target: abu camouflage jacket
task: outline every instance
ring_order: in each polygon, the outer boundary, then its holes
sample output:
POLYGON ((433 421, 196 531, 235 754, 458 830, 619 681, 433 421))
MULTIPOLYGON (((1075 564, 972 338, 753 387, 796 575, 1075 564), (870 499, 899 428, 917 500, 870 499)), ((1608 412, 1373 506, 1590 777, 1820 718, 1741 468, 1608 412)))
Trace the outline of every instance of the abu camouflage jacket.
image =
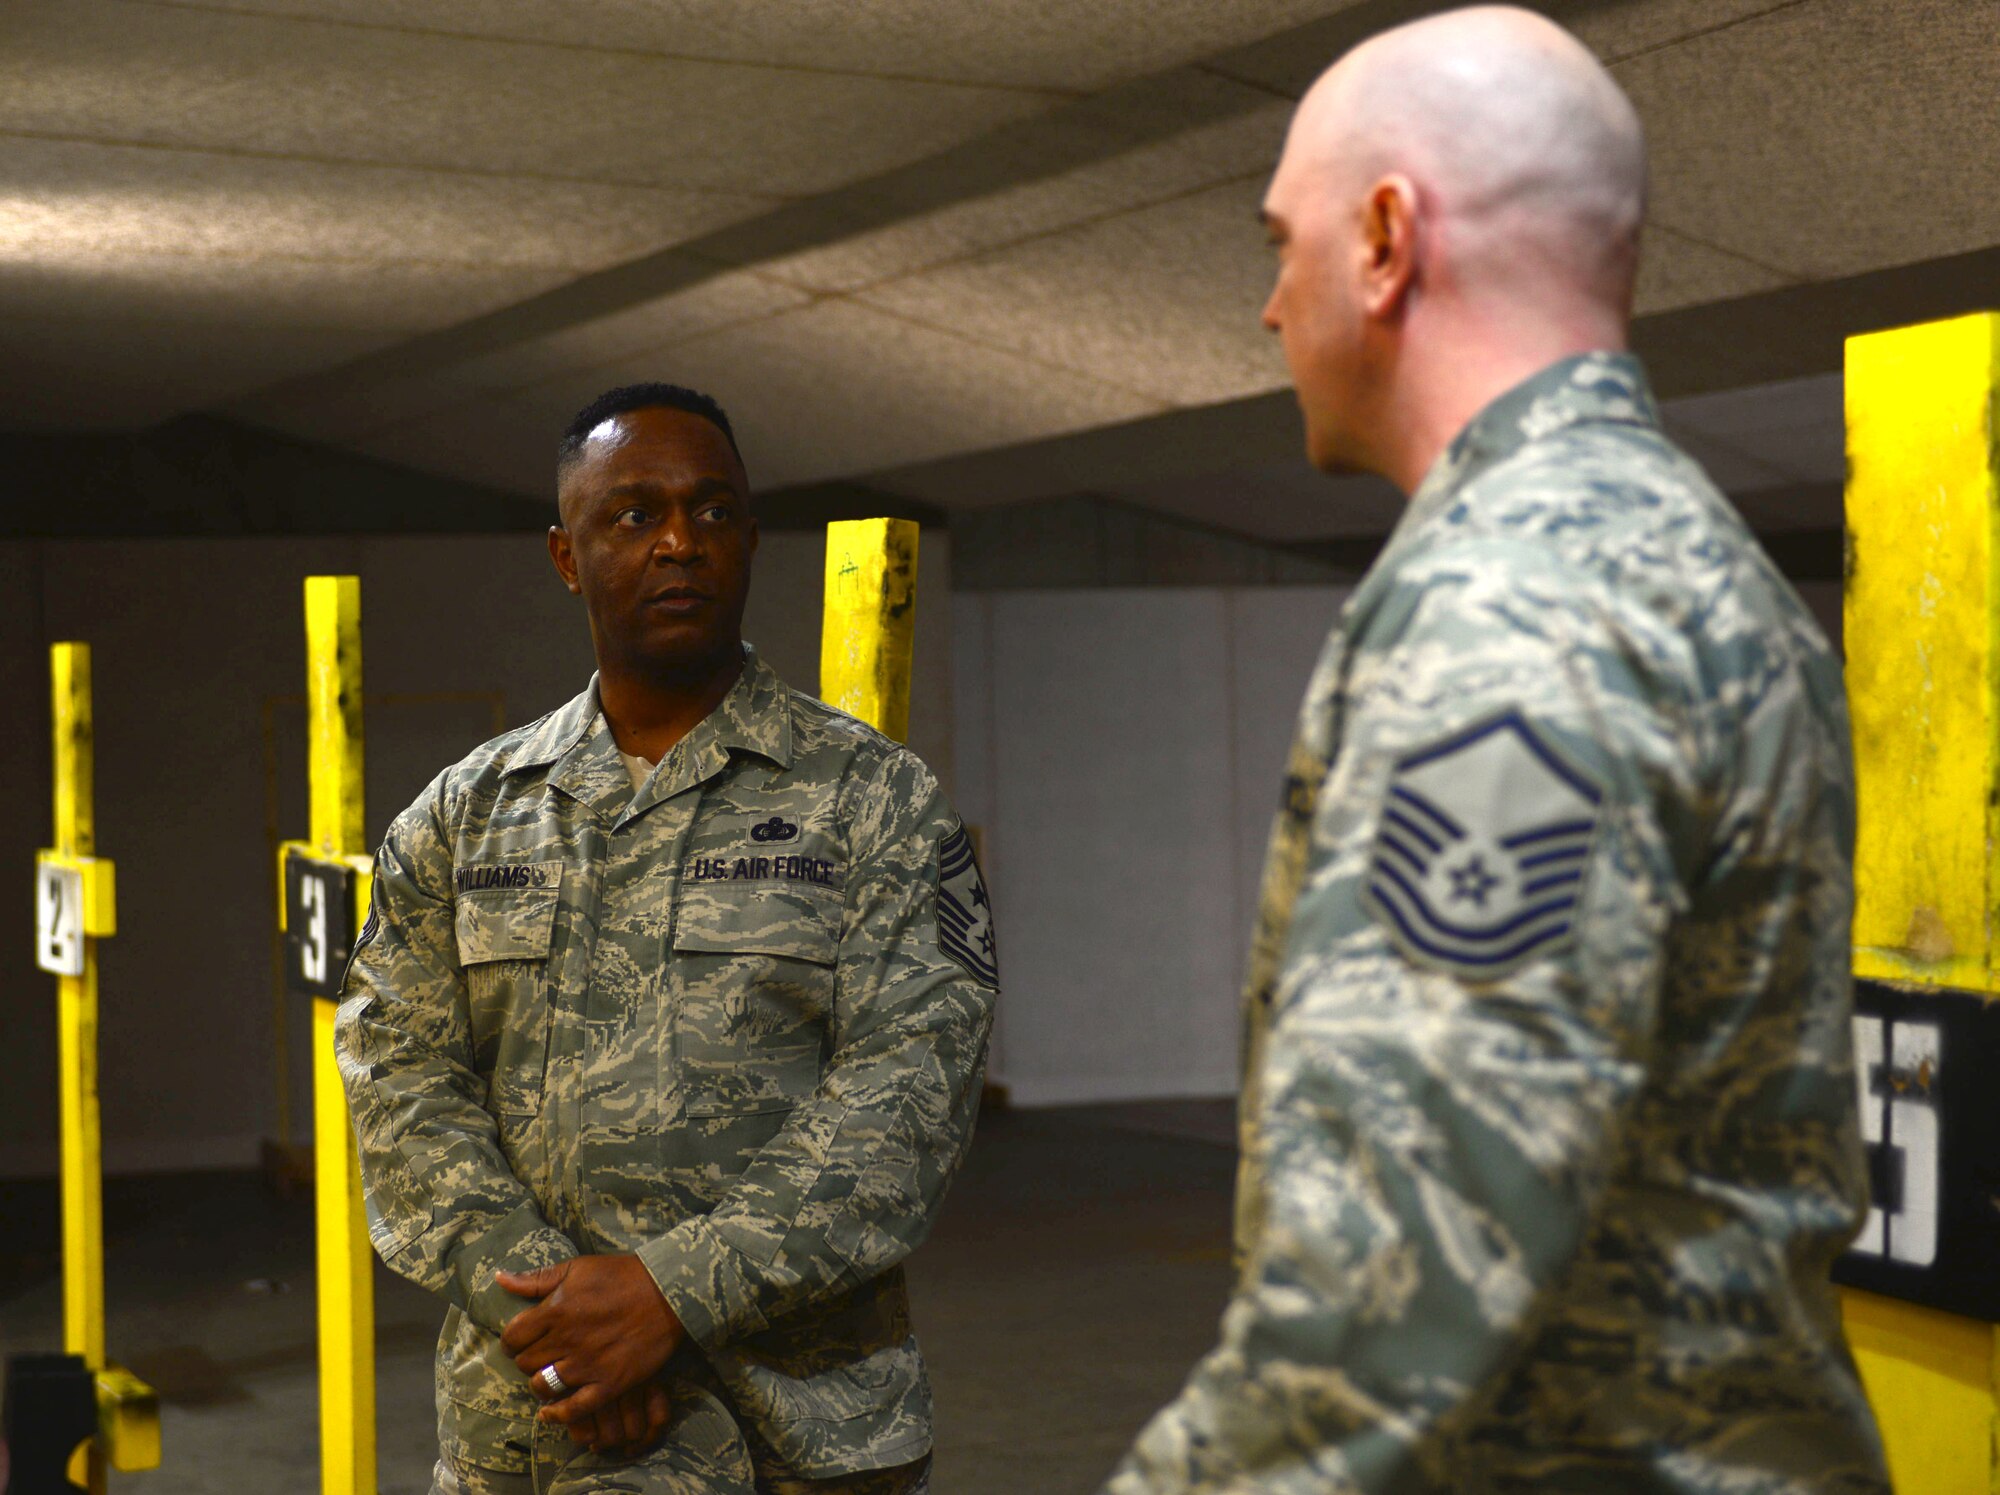
POLYGON ((1636 361, 1602 354, 1561 361, 1489 405, 1444 452, 1334 630, 1308 690, 1274 834, 1249 975, 1238 1285, 1213 1351, 1111 1479, 1112 1494, 1607 1491, 1819 1495, 1887 1490, 1877 1431, 1844 1344, 1828 1266, 1858 1228, 1866 1202, 1851 1054, 1849 968, 1853 786, 1840 667, 1808 613, 1701 471, 1665 439, 1636 361))
POLYGON ((753 654, 732 694, 634 790, 591 687, 559 712, 488 743, 439 776, 391 828, 378 856, 371 917, 345 981, 336 1044, 357 1127, 371 1238, 390 1267, 450 1299, 438 1366, 442 1438, 455 1457, 493 1469, 525 1470, 535 1401, 497 1335, 527 1303, 492 1284, 496 1269, 527 1269, 584 1253, 636 1252, 686 1327, 700 1374, 803 1477, 825 1477, 916 1460, 931 1446, 929 1393, 898 1264, 924 1237, 970 1140, 997 983, 989 905, 963 829, 921 761, 865 725, 790 690, 753 654))

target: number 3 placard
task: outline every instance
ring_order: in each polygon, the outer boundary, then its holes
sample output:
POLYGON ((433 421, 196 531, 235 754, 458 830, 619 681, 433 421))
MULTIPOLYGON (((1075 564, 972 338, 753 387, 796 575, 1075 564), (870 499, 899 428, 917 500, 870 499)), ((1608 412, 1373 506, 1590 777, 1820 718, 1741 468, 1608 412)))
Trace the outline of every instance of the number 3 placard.
POLYGON ((343 862, 320 860, 295 851, 286 857, 286 910, 285 929, 287 986, 300 994, 326 998, 337 997, 354 938, 355 873, 343 862))

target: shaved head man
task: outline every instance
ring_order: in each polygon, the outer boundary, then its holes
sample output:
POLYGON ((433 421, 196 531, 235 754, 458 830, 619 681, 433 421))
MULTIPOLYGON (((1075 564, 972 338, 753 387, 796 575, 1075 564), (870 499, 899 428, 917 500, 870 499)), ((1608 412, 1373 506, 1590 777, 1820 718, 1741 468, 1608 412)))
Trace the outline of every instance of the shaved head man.
POLYGON ((1362 45, 1315 83, 1298 110, 1263 208, 1280 267, 1263 321, 1280 336, 1305 414, 1309 454, 1321 468, 1380 471, 1409 493, 1445 444, 1490 398, 1568 353, 1624 349, 1637 265, 1645 173, 1641 126, 1628 100, 1585 48, 1561 28, 1528 12, 1485 6, 1411 24, 1362 45))
POLYGON ((1315 465, 1384 474, 1411 498, 1396 532, 1342 611, 1307 690, 1273 833, 1246 989, 1237 1283, 1219 1342, 1114 1473, 1109 1495, 1281 1492, 1882 1492, 1888 1488, 1877 1431, 1843 1340, 1828 1271, 1868 1208, 1850 1041, 1852 778, 1840 668, 1809 614, 1701 470, 1665 438, 1640 365, 1625 351, 1644 201, 1644 138, 1631 104, 1586 48, 1546 19, 1507 7, 1443 13, 1369 40, 1321 77, 1299 106, 1263 208, 1279 266, 1263 322, 1283 340, 1315 465))

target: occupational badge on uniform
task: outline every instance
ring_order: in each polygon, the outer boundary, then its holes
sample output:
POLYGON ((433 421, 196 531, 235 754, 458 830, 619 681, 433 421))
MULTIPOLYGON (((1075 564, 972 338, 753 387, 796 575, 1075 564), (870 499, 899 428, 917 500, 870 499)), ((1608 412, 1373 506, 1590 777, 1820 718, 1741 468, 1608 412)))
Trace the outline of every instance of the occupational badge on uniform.
POLYGON ((1367 872, 1362 901, 1405 954, 1418 963, 1479 980, 1492 980, 1566 943, 1575 933, 1604 792, 1516 712, 1509 711, 1403 756, 1395 764, 1367 872))
POLYGON ((961 823, 939 843, 939 891, 937 907, 938 940, 941 951, 982 984, 996 990, 999 984, 996 943, 990 901, 969 834, 961 823))

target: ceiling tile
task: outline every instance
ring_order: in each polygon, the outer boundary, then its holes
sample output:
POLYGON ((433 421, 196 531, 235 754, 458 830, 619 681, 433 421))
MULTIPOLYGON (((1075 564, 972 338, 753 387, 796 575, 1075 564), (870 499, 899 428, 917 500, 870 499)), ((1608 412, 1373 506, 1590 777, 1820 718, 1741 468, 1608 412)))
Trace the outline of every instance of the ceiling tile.
POLYGON ((1817 280, 1976 249, 2000 241, 2000 196, 1990 186, 2000 127, 2000 93, 1993 67, 2000 28, 1992 0, 1810 0, 1633 60, 1616 70, 1648 123, 1655 169, 1650 213, 1658 223, 1769 266, 1817 280))
POLYGON ((482 271, 511 266, 587 271, 762 211, 772 199, 543 180, 461 176, 430 171, 27 139, 0 140, 0 263, 107 264, 132 253, 224 261, 271 259, 326 262, 417 263, 482 271))
POLYGON ((0 130, 345 160, 786 196, 815 193, 912 160, 1050 104, 1042 93, 668 59, 145 5, 10 0, 7 45, 0 49, 0 130))
POLYGON ((34 323, 52 341, 88 336, 107 346, 105 327, 158 321, 183 330, 181 344, 140 336, 115 387, 131 389, 143 367, 160 387, 129 412, 106 395, 90 407, 100 424, 132 425, 246 393, 242 371, 253 367, 285 380, 316 368, 296 361, 302 352, 339 351, 342 357, 510 305, 654 242, 761 209, 754 199, 553 182, 18 139, 0 148, 0 323, 34 323), (189 375, 179 366, 189 347, 212 348, 223 339, 244 345, 224 381, 189 375))
MULTIPOLYGON (((57 339, 68 325, 160 323, 199 334, 210 323, 214 334, 255 343, 266 329, 277 334, 304 326, 352 330, 371 342, 402 338, 421 327, 509 303, 550 283, 560 272, 522 267, 475 268, 368 262, 305 262, 281 258, 234 260, 128 252, 117 256, 53 266, 0 262, 0 325, 33 322, 57 339)), ((170 385, 178 375, 170 364, 157 371, 170 385)))
MULTIPOLYGON (((566 386, 600 377, 595 372, 731 326, 762 319, 808 303, 807 294, 751 272, 734 272, 715 277, 676 294, 489 354, 438 368, 376 378, 301 405, 248 403, 241 412, 299 433, 344 440, 426 420, 457 405, 496 397, 532 396, 539 387, 557 382, 566 386)), ((605 376, 601 388, 618 382, 605 376)))
POLYGON ((455 472, 462 455, 478 451, 478 479, 518 491, 542 491, 548 451, 561 427, 587 400, 609 385, 666 378, 706 390, 723 402, 740 437, 753 481, 760 489, 840 477, 951 453, 1010 444, 1037 436, 1128 419, 1158 411, 1159 403, 890 317, 837 299, 702 338, 504 400, 464 407, 369 439, 367 449, 378 455, 455 472))
POLYGON ((1763 291, 1794 282, 1794 278, 1694 240, 1658 224, 1648 224, 1643 239, 1634 311, 1641 316, 1763 291))
POLYGON ((1255 219, 1265 183, 1261 171, 1255 177, 1027 242, 953 266, 878 286, 858 295, 867 304, 1173 404, 1203 403, 1279 387, 1286 375, 1276 341, 1258 322, 1273 268, 1255 219))
POLYGON ((446 10, 431 0, 206 0, 212 8, 272 15, 327 17, 360 23, 788 66, 1079 90, 1094 89, 1246 43, 1344 7, 1339 0, 1098 0, 981 0, 978 4, 940 5, 934 0, 873 0, 865 5, 830 5, 821 0, 485 0, 457 0, 446 10))
POLYGON ((1600 57, 1614 64, 1637 54, 1672 45, 1787 5, 1797 0, 1620 0, 1610 5, 1574 7, 1559 18, 1600 57))
POLYGON ((912 181, 910 211, 886 227, 853 234, 841 232, 838 205, 828 204, 826 245, 761 261, 766 272, 819 291, 846 291, 1227 181, 1272 170, 1292 111, 1289 102, 1271 101, 1237 83, 1187 70, 1155 83, 1053 114, 1028 131, 994 142, 995 148, 1047 152, 1050 132, 1071 136, 1125 136, 1139 143, 1076 168, 1038 177, 1031 168, 1013 174, 1021 180, 990 193, 933 210, 920 196, 924 183, 912 181), (1210 122, 1184 127, 1190 118, 1210 122))
POLYGON ((510 303, 547 285, 557 271, 517 268, 483 270, 425 265, 210 259, 126 253, 111 261, 49 266, 0 263, 0 330, 5 332, 6 361, 22 396, 7 400, 3 424, 137 429, 184 412, 230 406, 271 383, 400 342, 414 330, 510 303), (88 399, 71 398, 93 365, 103 376, 88 399))
POLYGON ((295 369, 354 357, 383 341, 381 332, 348 327, 274 326, 260 317, 253 326, 207 314, 198 320, 164 317, 152 312, 136 317, 71 318, 53 322, 37 318, 0 317, 0 404, 8 430, 135 428, 149 426, 191 409, 218 406, 295 369))

